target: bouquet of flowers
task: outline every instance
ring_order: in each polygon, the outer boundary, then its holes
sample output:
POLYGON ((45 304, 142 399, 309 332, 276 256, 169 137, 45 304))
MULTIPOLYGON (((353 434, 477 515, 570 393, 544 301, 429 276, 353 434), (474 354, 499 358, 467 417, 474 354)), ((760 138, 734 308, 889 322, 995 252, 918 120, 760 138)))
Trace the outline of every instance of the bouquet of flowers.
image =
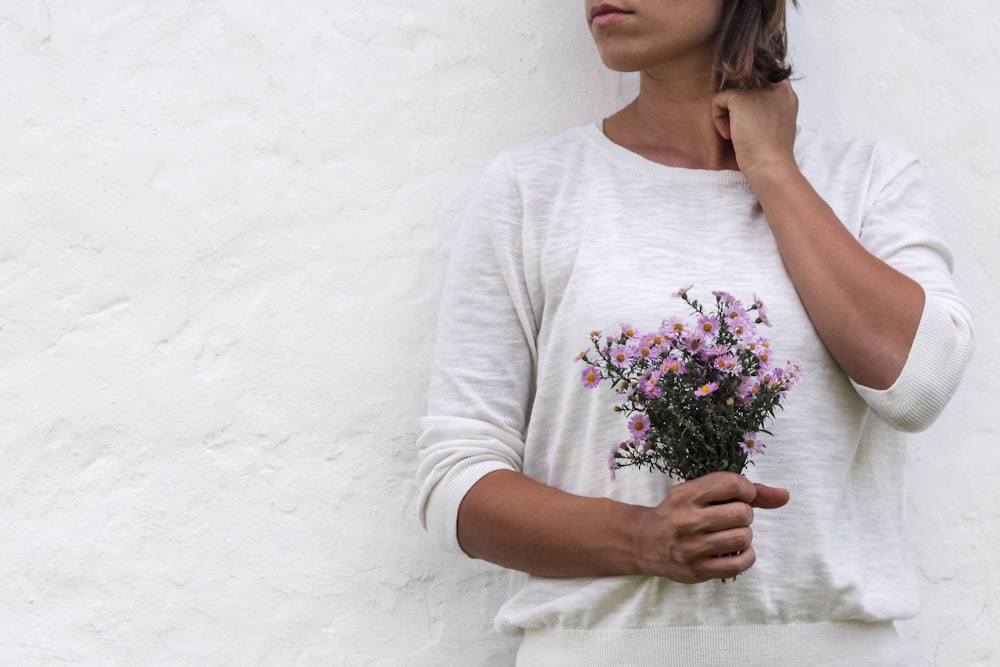
POLYGON ((748 308, 727 292, 714 291, 715 309, 708 311, 688 294, 690 286, 674 294, 691 307, 693 322, 675 317, 664 320, 659 329, 649 333, 639 332, 624 323, 618 336, 605 336, 596 331, 591 333, 592 346, 576 357, 587 365, 581 376, 584 385, 591 389, 607 381, 622 399, 613 409, 626 415, 630 438, 614 445, 608 462, 613 478, 616 470, 627 466, 648 467, 687 481, 718 470, 742 473, 753 457, 765 448, 760 433, 771 435, 765 428, 791 387, 799 380, 803 371, 797 362, 775 365, 768 340, 757 335, 757 324, 770 326, 764 305, 756 296, 748 308))

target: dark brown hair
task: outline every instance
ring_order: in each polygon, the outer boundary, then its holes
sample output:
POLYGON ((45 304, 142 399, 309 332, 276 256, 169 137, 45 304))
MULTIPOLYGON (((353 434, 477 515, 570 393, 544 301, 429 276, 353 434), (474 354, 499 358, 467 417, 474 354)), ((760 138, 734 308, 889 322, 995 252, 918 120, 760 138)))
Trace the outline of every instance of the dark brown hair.
MULTIPOLYGON (((717 90, 758 88, 785 80, 792 74, 791 68, 785 61, 787 53, 786 16, 787 0, 727 0, 721 25, 715 62, 714 81, 717 90)), ((790 0, 797 7, 797 0, 790 0)))

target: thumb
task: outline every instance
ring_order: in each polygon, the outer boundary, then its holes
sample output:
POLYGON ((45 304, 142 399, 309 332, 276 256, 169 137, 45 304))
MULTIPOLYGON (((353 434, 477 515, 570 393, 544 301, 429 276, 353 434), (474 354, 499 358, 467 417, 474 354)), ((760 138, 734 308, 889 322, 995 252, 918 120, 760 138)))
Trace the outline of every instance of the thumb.
POLYGON ((762 484, 754 484, 757 490, 757 495, 750 504, 751 506, 766 509, 774 509, 782 507, 789 502, 790 494, 787 489, 767 486, 762 484))

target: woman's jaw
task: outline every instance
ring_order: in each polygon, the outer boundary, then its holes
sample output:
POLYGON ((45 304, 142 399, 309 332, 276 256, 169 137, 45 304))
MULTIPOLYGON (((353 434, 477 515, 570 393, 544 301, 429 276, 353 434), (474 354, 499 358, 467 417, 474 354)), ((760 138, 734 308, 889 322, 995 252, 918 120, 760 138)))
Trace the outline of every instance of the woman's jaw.
POLYGON ((690 77, 695 69, 711 72, 714 62, 716 43, 725 0, 586 0, 586 17, 601 59, 609 69, 622 72, 658 72, 661 76, 680 69, 687 70, 685 76, 690 77))

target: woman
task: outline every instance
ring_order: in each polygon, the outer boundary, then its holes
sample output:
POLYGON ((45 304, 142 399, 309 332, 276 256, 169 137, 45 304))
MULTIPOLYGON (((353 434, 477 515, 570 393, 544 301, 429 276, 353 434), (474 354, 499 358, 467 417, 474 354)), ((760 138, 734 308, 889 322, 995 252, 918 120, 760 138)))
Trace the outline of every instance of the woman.
POLYGON ((903 504, 904 432, 925 428, 953 393, 972 349, 972 320, 950 277, 950 258, 937 233, 916 162, 880 144, 834 141, 796 127, 797 104, 785 63, 784 0, 586 0, 586 15, 601 58, 613 70, 640 72, 640 92, 633 102, 603 122, 504 153, 488 169, 467 213, 449 268, 427 416, 420 442, 421 518, 440 544, 530 575, 526 585, 498 613, 498 629, 523 636, 518 665, 898 664, 902 651, 892 623, 916 611, 916 588, 905 547, 903 504), (607 447, 622 437, 623 420, 608 409, 610 396, 580 388, 573 354, 586 345, 588 332, 628 322, 648 331, 684 306, 668 296, 687 283, 744 296, 758 292, 770 308, 772 348, 803 363, 808 377, 789 397, 774 424, 768 452, 749 470, 756 483, 734 473, 714 473, 685 483, 638 470, 607 476, 607 447))

